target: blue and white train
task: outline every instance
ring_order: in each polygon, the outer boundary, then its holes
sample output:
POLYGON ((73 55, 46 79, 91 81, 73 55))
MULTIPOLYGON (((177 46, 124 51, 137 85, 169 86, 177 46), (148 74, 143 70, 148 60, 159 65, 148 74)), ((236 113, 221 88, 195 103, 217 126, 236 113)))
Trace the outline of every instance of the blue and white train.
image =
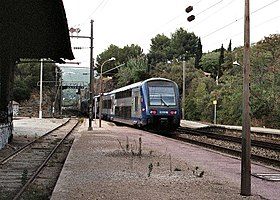
MULTIPOLYGON (((180 100, 178 86, 174 81, 162 78, 151 78, 144 81, 135 83, 103 94, 102 99, 102 110, 101 115, 103 119, 142 127, 149 129, 162 130, 166 130, 171 131, 180 126, 180 100)), ((100 97, 93 97, 98 98, 98 102, 100 97)))

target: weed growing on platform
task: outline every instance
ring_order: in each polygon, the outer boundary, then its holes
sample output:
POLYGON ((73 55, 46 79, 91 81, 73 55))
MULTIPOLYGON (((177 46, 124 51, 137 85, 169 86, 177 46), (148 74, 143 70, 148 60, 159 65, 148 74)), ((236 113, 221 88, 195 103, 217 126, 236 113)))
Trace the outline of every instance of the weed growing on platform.
POLYGON ((134 149, 138 149, 137 148, 137 144, 135 140, 135 148, 134 148, 133 144, 131 144, 129 143, 129 139, 130 138, 126 137, 126 142, 125 149, 123 146, 120 140, 117 139, 118 143, 119 143, 120 147, 121 148, 123 152, 127 153, 131 152, 131 153, 133 156, 136 155, 140 157, 142 156, 142 140, 140 136, 139 140, 138 152, 137 155, 134 151, 134 149))
POLYGON ((193 174, 197 177, 202 178, 205 172, 204 171, 200 171, 198 170, 199 168, 197 165, 194 171, 193 169, 193 174))
POLYGON ((151 162, 148 167, 148 176, 149 178, 153 169, 153 164, 151 162))
POLYGON ((79 118, 78 121, 81 125, 84 121, 84 118, 79 118))
POLYGON ((26 184, 27 180, 28 170, 25 168, 23 171, 21 179, 21 184, 24 185, 26 184))

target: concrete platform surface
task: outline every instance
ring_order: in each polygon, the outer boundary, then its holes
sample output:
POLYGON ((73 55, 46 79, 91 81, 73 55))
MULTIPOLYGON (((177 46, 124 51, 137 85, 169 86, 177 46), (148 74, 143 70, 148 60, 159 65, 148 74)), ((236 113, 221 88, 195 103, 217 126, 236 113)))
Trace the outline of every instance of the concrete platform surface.
POLYGON ((22 117, 18 117, 13 120, 14 127, 13 132, 14 135, 23 135, 32 136, 37 135, 35 136, 40 136, 50 131, 64 123, 69 119, 67 118, 60 119, 52 118, 41 118, 43 119, 36 118, 22 117))
MULTIPOLYGON (((280 182, 267 181, 253 176, 251 177, 252 189, 252 196, 244 197, 240 195, 241 164, 239 159, 200 147, 138 130, 125 127, 115 126, 111 123, 102 121, 102 128, 97 128, 97 123, 93 122, 93 131, 88 131, 87 121, 86 120, 77 134, 76 134, 74 143, 70 151, 63 169, 52 195, 51 200, 74 199, 251 199, 261 199, 280 200, 280 182), (139 150, 140 143, 138 144, 139 138, 142 138, 141 147, 143 148, 142 157, 134 157, 139 150)), ((256 164, 252 164, 252 173, 271 173, 280 174, 279 170, 273 168, 269 168, 256 164)))

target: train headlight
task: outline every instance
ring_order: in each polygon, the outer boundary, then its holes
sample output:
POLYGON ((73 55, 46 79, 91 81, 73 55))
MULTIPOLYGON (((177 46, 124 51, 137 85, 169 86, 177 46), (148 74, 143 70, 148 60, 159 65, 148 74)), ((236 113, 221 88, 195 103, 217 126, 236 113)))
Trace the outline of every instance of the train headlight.
POLYGON ((171 110, 170 113, 170 115, 176 115, 177 113, 177 111, 175 110, 171 110))
POLYGON ((150 114, 155 115, 157 114, 157 111, 155 110, 150 110, 150 114))

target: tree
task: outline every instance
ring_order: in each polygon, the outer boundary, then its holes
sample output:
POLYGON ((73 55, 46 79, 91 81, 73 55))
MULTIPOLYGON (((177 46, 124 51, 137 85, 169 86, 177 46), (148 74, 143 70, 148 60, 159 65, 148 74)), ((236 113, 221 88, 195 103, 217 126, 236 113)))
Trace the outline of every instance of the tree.
POLYGON ((232 44, 231 39, 230 41, 227 49, 228 50, 224 52, 224 62, 221 66, 221 69, 223 72, 233 67, 233 59, 232 44))
POLYGON ((175 33, 171 34, 171 42, 170 44, 173 57, 174 58, 181 60, 185 59, 187 60, 191 57, 195 57, 195 56, 197 52, 197 47, 198 37, 192 32, 193 33, 188 33, 187 31, 182 28, 178 28, 175 33))
POLYGON ((211 77, 215 79, 217 74, 217 67, 219 64, 219 55, 221 55, 217 52, 211 52, 203 55, 200 63, 201 65, 202 70, 206 72, 211 73, 211 77))
POLYGON ((227 51, 230 52, 232 51, 232 41, 230 40, 227 51))
MULTIPOLYGON (((24 100, 28 100, 33 89, 34 90, 39 90, 37 83, 39 82, 40 70, 40 62, 36 60, 23 60, 23 62, 22 62, 17 65, 16 64, 15 73, 14 87, 13 94, 14 100, 20 102, 24 100)), ((55 71, 57 67, 54 63, 44 62, 43 75, 43 79, 44 81, 48 81, 50 82, 44 84, 45 87, 48 87, 53 88, 55 85, 56 75, 56 71, 55 71)))
MULTIPOLYGON (((97 56, 97 61, 96 65, 97 67, 97 71, 100 72, 100 66, 107 60, 113 57, 116 59, 114 62, 110 62, 106 63, 107 64, 103 66, 103 71, 105 71, 113 68, 114 67, 128 62, 129 59, 144 56, 143 50, 139 45, 135 45, 133 44, 129 46, 128 45, 122 48, 120 48, 115 45, 112 44, 108 47, 109 48, 97 56)), ((107 74, 108 75, 114 76, 118 71, 118 69, 116 69, 107 74)))
POLYGON ((169 38, 163 34, 158 34, 156 37, 151 39, 151 44, 149 52, 147 55, 149 63, 149 64, 154 65, 156 65, 156 63, 163 62, 165 62, 172 59, 172 56, 170 50, 170 38, 169 38))
MULTIPOLYGON (((105 71, 109 69, 111 69, 115 66, 123 63, 123 58, 124 56, 122 55, 121 48, 118 47, 118 46, 111 44, 106 50, 101 53, 102 54, 97 55, 96 62, 95 64, 97 68, 97 70, 100 74, 100 68, 102 64, 103 63, 107 60, 108 60, 113 57, 117 60, 113 62, 111 62, 105 63, 107 64, 103 66, 103 71, 105 71)), ((107 74, 107 75, 111 75, 113 76, 116 72, 117 74, 117 70, 116 70, 107 74)))
POLYGON ((126 66, 120 68, 117 74, 117 87, 121 87, 137 82, 142 81, 148 78, 149 76, 147 72, 147 63, 145 58, 143 57, 139 57, 137 58, 133 58, 129 59, 126 65, 126 66))
POLYGON ((201 67, 200 62, 203 54, 202 51, 202 47, 201 40, 199 37, 197 44, 197 46, 195 56, 195 67, 198 69, 202 68, 201 67))
POLYGON ((121 54, 123 57, 121 58, 121 62, 123 63, 127 63, 130 59, 134 58, 143 57, 144 55, 143 50, 139 45, 131 44, 130 46, 126 46, 121 49, 121 54))
POLYGON ((252 67, 252 77, 253 77, 251 86, 252 90, 252 102, 256 104, 252 105, 252 110, 253 116, 256 120, 260 121, 264 121, 265 124, 269 124, 272 126, 279 126, 280 104, 280 94, 279 90, 280 82, 280 71, 279 67, 280 61, 280 52, 279 48, 280 42, 280 34, 273 34, 256 43, 257 44, 253 46, 252 51, 253 58, 252 61, 254 67, 252 67))
POLYGON ((223 65, 225 61, 224 60, 225 55, 224 54, 225 48, 224 50, 223 43, 220 50, 219 63, 218 67, 217 65, 216 77, 218 77, 218 78, 222 76, 223 73, 222 68, 223 65))

